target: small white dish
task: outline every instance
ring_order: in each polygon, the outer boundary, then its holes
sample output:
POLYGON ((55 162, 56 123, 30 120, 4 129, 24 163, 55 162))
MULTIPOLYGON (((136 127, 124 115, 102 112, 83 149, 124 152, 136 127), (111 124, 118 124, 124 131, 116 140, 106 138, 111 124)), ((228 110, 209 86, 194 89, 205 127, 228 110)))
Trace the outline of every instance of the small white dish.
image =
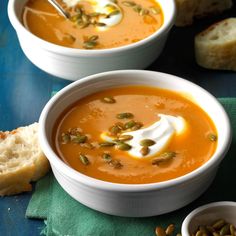
POLYGON ((187 216, 183 222, 181 230, 182 234, 182 236, 190 236, 191 234, 197 230, 198 226, 203 225, 207 225, 211 224, 217 220, 219 219, 223 219, 227 222, 232 224, 236 227, 236 202, 227 201, 223 201, 221 202, 216 202, 204 205, 198 208, 193 211, 187 216))
POLYGON ((24 27, 21 20, 23 8, 27 0, 9 0, 8 7, 8 15, 11 23, 16 31, 22 50, 31 62, 41 69, 48 73, 61 78, 71 80, 76 80, 86 76, 101 72, 122 69, 144 69, 154 61, 159 56, 163 49, 169 32, 175 21, 176 9, 174 0, 156 0, 162 8, 164 16, 164 22, 160 29, 148 37, 135 43, 120 47, 108 49, 90 50, 70 48, 57 45, 46 41, 34 35, 24 27))

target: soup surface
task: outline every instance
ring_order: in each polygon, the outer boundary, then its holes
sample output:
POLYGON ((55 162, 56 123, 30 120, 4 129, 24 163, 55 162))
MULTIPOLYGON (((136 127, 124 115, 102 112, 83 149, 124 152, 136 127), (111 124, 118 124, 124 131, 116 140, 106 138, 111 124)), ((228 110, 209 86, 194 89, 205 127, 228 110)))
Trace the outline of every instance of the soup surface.
POLYGON ((70 18, 67 19, 60 15, 48 1, 44 0, 29 0, 26 4, 23 11, 23 24, 27 29, 37 36, 49 42, 63 46, 74 48, 91 49, 97 49, 112 48, 134 43, 143 39, 149 36, 159 29, 163 23, 163 14, 161 8, 155 0, 139 0, 129 1, 119 0, 115 1, 109 0, 74 0, 58 0, 58 2, 70 14, 70 18))
POLYGON ((110 182, 132 184, 138 184, 159 182, 175 178, 186 174, 199 167, 211 158, 217 146, 217 137, 216 130, 212 121, 204 111, 191 101, 180 94, 171 91, 142 86, 132 86, 128 87, 115 88, 93 94, 81 99, 64 111, 58 120, 54 128, 53 139, 55 143, 55 150, 62 159, 66 163, 76 170, 86 175, 102 180, 110 182), (171 128, 171 120, 177 121, 175 128, 171 128), (164 116, 167 122, 160 125, 160 121, 164 116), (136 153, 131 152, 136 148, 141 151, 136 153), (185 125, 180 126, 179 120, 185 125), (143 135, 138 137, 138 132, 143 135), (139 141, 132 142, 132 140, 138 140, 139 137, 139 141), (160 133, 162 135, 157 138, 160 133), (177 129, 182 130, 177 132, 177 129))

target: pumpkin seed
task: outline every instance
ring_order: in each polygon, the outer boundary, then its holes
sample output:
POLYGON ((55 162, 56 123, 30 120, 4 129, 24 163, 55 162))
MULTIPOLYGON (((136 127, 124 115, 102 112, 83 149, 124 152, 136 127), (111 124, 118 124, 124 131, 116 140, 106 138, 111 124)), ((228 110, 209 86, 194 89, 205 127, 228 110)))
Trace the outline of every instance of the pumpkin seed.
POLYGON ((160 14, 161 12, 159 8, 155 7, 150 7, 151 12, 154 14, 160 14))
POLYGON ((154 165, 158 165, 163 162, 169 161, 171 159, 176 156, 176 153, 174 152, 166 152, 162 154, 158 157, 152 160, 152 164, 154 165))
POLYGON ((140 141, 140 145, 143 146, 151 146, 155 144, 156 142, 150 139, 144 139, 140 141))
POLYGON ((101 146, 99 147, 110 147, 115 145, 115 143, 109 142, 102 142, 98 144, 101 146))
POLYGON ((224 219, 220 219, 218 220, 212 224, 212 227, 217 230, 218 229, 222 228, 225 224, 225 220, 224 219))
POLYGON ((157 226, 155 230, 156 236, 166 236, 165 230, 161 227, 157 226))
POLYGON ((102 102, 112 104, 116 102, 116 101, 113 97, 107 96, 108 97, 103 97, 101 100, 102 102))
POLYGON ((116 135, 121 132, 121 129, 116 125, 115 125, 111 127, 110 126, 109 130, 112 135, 116 135))
POLYGON ((116 169, 119 169, 123 167, 123 166, 120 162, 119 160, 112 160, 108 163, 116 169))
POLYGON ((89 159, 85 156, 87 155, 81 154, 79 155, 80 161, 83 163, 81 164, 88 165, 90 164, 89 159))
POLYGON ((220 231, 220 235, 223 236, 228 235, 230 232, 230 226, 231 225, 227 224, 223 226, 220 231))
POLYGON ((133 139, 133 136, 131 135, 123 135, 119 136, 118 140, 121 141, 127 141, 133 139))
POLYGON ((148 15, 149 13, 150 12, 146 9, 142 8, 139 12, 140 17, 141 16, 148 15))
POLYGON ((140 154, 141 152, 142 156, 146 156, 150 151, 149 147, 145 146, 140 149, 140 154))
POLYGON ((133 10, 138 13, 140 13, 140 12, 142 9, 143 8, 139 5, 137 5, 133 7, 133 10))
POLYGON ((111 155, 107 153, 103 153, 102 155, 102 159, 106 161, 106 162, 110 162, 112 159, 111 155))
POLYGON ((133 7, 137 4, 135 2, 131 1, 124 1, 121 3, 125 6, 129 7, 133 7))
POLYGON ((106 25, 106 24, 101 22, 97 22, 95 25, 98 27, 105 27, 106 25))
POLYGON ((134 131, 140 129, 143 125, 143 124, 139 122, 135 122, 137 123, 132 127, 131 126, 131 131, 134 131))
POLYGON ((70 140, 70 135, 68 134, 63 133, 62 136, 62 143, 65 144, 69 142, 70 140))
POLYGON ((132 147, 132 146, 126 143, 122 142, 118 142, 116 145, 117 149, 121 150, 126 151, 130 150, 132 147))
POLYGON ((116 115, 116 118, 121 119, 127 119, 132 118, 135 116, 131 113, 127 112, 123 113, 120 113, 116 115))
POLYGON ((167 236, 168 236, 172 235, 175 229, 175 228, 174 224, 170 224, 166 229, 165 232, 167 236))
POLYGON ((124 128, 126 129, 130 129, 136 125, 136 122, 133 120, 130 121, 124 124, 124 128))
POLYGON ((124 130, 125 128, 124 129, 124 124, 120 122, 118 122, 114 124, 120 128, 120 130, 124 130))
POLYGON ((82 136, 79 135, 75 137, 70 140, 74 143, 80 143, 78 144, 82 143, 85 143, 87 139, 87 136, 85 135, 80 135, 82 136))
POLYGON ((230 234, 234 236, 235 234, 235 229, 234 225, 231 224, 230 227, 230 234))
POLYGON ((208 136, 209 140, 213 142, 216 142, 217 140, 217 135, 216 135, 212 133, 211 132, 208 136))
POLYGON ((88 149, 94 149, 95 147, 90 143, 84 143, 80 146, 87 148, 88 149))
POLYGON ((108 16, 107 14, 107 18, 108 18, 112 16, 120 14, 120 11, 119 10, 115 10, 110 13, 109 14, 108 16))

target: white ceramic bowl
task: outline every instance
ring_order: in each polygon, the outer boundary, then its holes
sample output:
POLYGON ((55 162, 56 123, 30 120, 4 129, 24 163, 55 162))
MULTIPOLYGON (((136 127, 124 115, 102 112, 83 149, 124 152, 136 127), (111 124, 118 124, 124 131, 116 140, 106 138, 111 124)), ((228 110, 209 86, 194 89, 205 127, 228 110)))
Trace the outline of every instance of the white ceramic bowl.
POLYGON ((181 228, 182 236, 188 236, 192 233, 196 231, 199 225, 209 225, 219 219, 223 219, 228 222, 236 226, 236 202, 222 201, 224 202, 216 202, 205 205, 198 208, 191 212, 185 219, 182 225, 182 230, 181 228))
POLYGON ((43 40, 29 32, 23 25, 21 21, 22 9, 27 0, 9 0, 8 7, 8 14, 11 23, 15 29, 22 49, 31 62, 41 69, 55 76, 70 80, 76 80, 85 76, 91 75, 95 73, 113 70, 124 69, 141 69, 145 68, 153 62, 160 54, 164 46, 168 34, 174 23, 176 10, 174 0, 156 0, 162 7, 164 15, 164 23, 160 29, 150 36, 138 42, 129 45, 111 49, 93 50, 74 49, 56 45, 43 40))
POLYGON ((118 71, 106 72, 86 77, 69 85, 57 93, 47 104, 43 110, 40 117, 40 142, 43 150, 49 160, 56 178, 61 186, 74 198, 83 204, 99 211, 114 215, 140 217, 163 214, 177 209, 182 207, 189 203, 201 195, 208 187, 214 178, 219 165, 226 153, 230 144, 231 138, 230 124, 227 116, 224 110, 217 100, 210 94, 200 87, 186 80, 170 75, 156 72, 137 70, 124 70, 118 71), (82 174, 76 171, 64 163, 57 155, 52 147, 52 132, 55 122, 63 110, 79 99, 90 94, 109 88, 128 85, 144 85, 168 89, 185 93, 207 112, 217 127, 218 137, 218 145, 216 151, 210 160, 199 168, 184 176, 164 182, 147 184, 119 184, 107 182, 92 178, 82 174))

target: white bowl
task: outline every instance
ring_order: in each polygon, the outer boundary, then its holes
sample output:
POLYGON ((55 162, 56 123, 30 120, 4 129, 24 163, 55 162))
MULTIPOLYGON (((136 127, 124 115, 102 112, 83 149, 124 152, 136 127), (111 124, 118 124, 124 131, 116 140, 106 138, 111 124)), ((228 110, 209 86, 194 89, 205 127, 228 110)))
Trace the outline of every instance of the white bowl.
POLYGON ((150 36, 138 42, 125 46, 110 49, 92 50, 74 49, 53 44, 41 39, 30 32, 24 27, 21 21, 22 10, 27 0, 9 0, 8 7, 8 14, 11 23, 15 29, 22 49, 31 62, 41 69, 55 76, 70 80, 76 80, 85 76, 91 75, 95 73, 120 69, 141 69, 145 68, 153 62, 160 54, 164 46, 168 34, 174 23, 176 10, 174 0, 156 0, 162 7, 164 15, 164 22, 160 29, 150 36))
POLYGON ((223 219, 228 222, 236 226, 236 202, 222 201, 224 202, 216 202, 205 205, 198 208, 191 212, 185 219, 182 225, 181 232, 182 232, 182 236, 188 236, 192 233, 196 231, 199 225, 209 225, 213 223, 215 221, 219 219, 223 219))
POLYGON ((189 203, 201 195, 206 190, 213 180, 219 165, 226 153, 229 147, 231 139, 231 133, 229 119, 223 108, 213 96, 200 87, 186 80, 167 74, 149 71, 135 70, 118 71, 106 72, 86 77, 69 85, 57 93, 47 104, 43 110, 40 117, 40 125, 39 136, 41 145, 44 152, 49 160, 56 178, 61 186, 74 198, 83 204, 99 211, 114 215, 140 217, 157 215, 169 212, 182 207, 189 203), (57 119, 63 110, 81 98, 90 94, 106 89, 125 85, 145 85, 167 89, 182 92, 191 96, 194 101, 208 113, 216 126, 218 134, 218 145, 214 154, 211 159, 199 168, 190 173, 178 178, 158 183, 142 184, 119 184, 107 182, 92 178, 82 174, 76 171, 62 161, 57 155, 53 149, 52 130, 57 119))

